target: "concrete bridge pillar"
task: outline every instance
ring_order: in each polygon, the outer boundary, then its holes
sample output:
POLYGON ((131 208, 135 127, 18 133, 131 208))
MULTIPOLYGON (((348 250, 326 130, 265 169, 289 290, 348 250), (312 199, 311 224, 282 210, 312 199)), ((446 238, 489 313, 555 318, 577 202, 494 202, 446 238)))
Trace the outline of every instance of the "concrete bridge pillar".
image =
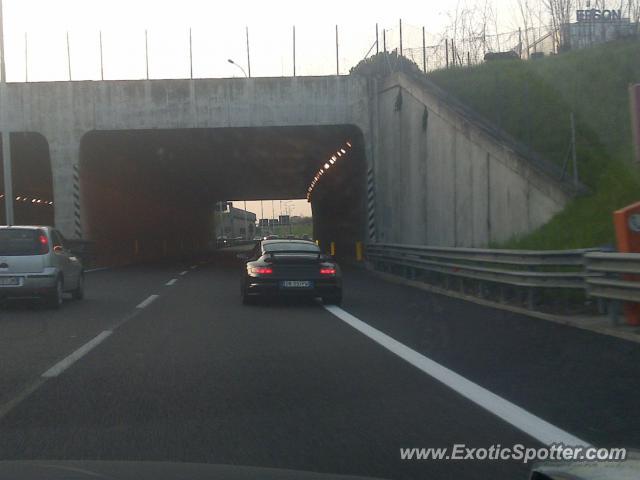
POLYGON ((82 238, 82 226, 80 204, 80 190, 79 171, 81 135, 73 134, 45 134, 48 141, 52 170, 52 174, 55 227, 67 238, 82 238))

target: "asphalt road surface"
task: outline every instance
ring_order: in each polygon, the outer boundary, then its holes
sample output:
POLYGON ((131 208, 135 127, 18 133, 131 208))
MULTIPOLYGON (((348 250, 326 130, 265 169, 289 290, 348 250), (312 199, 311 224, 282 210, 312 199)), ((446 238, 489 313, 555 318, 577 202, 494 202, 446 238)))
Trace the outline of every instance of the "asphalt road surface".
POLYGON ((487 448, 494 444, 540 447, 549 435, 601 446, 640 447, 640 418, 637 414, 640 349, 638 344, 468 303, 385 282, 360 269, 345 270, 345 300, 342 308, 325 308, 316 301, 278 301, 242 307, 239 292, 239 268, 233 258, 220 256, 187 263, 161 263, 88 273, 85 301, 69 301, 55 313, 28 302, 12 302, 0 308, 0 460, 43 459, 157 460, 270 467, 403 479, 479 478, 526 479, 530 466, 515 461, 401 460, 400 448, 450 447, 456 444, 487 448))

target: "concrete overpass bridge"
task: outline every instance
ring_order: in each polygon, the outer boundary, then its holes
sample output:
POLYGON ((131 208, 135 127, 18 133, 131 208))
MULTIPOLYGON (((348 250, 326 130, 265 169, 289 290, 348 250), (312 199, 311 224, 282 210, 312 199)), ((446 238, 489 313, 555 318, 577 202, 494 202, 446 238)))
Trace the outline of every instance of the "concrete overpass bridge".
POLYGON ((10 131, 15 223, 54 223, 67 236, 95 240, 110 262, 127 261, 131 254, 161 255, 169 250, 195 248, 213 235, 213 204, 223 199, 305 198, 317 172, 322 171, 311 195, 316 235, 322 242, 337 241, 340 250, 350 252, 356 240, 456 246, 482 246, 533 230, 562 209, 572 191, 538 163, 426 85, 400 72, 381 80, 357 75, 317 77, 28 83, 0 84, 4 131, 10 131), (345 152, 334 165, 331 160, 342 148, 345 152))

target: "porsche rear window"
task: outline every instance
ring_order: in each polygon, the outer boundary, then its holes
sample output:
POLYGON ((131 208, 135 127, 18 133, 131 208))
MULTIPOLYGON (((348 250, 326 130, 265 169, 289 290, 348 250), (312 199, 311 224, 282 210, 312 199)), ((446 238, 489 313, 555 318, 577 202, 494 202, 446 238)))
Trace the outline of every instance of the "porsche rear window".
POLYGON ((300 252, 319 253, 320 251, 318 246, 310 242, 274 242, 276 243, 265 244, 264 248, 266 252, 300 252))

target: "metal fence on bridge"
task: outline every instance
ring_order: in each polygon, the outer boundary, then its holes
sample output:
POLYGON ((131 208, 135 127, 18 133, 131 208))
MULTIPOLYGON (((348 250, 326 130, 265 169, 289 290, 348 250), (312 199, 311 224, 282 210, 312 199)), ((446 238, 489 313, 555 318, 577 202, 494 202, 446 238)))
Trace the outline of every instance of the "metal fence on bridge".
POLYGON ((547 38, 550 27, 545 26, 492 33, 454 32, 435 34, 420 26, 398 20, 397 24, 388 28, 375 24, 367 26, 345 23, 333 25, 250 26, 230 26, 213 28, 158 29, 126 29, 95 31, 49 31, 25 32, 20 40, 13 38, 8 44, 14 47, 6 51, 9 81, 84 80, 114 79, 256 77, 328 75, 345 75, 362 60, 379 52, 395 52, 412 60, 425 72, 443 68, 479 64, 487 52, 512 51, 525 58, 535 51, 543 50, 541 39, 547 38))

